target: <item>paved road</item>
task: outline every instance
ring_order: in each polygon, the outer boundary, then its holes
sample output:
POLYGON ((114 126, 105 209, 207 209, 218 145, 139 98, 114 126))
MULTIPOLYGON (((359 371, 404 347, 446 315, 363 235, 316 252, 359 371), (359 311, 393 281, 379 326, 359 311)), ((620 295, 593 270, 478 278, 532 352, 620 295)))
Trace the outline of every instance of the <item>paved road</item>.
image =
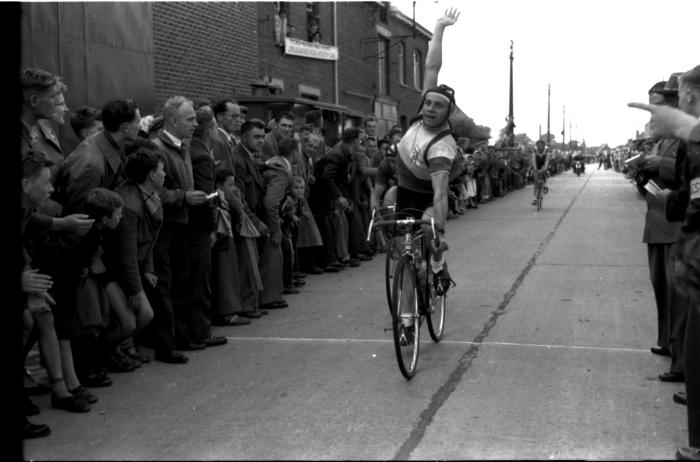
POLYGON ((521 189, 448 223, 450 270, 459 285, 450 291, 446 335, 440 344, 432 343, 425 328, 417 375, 409 382, 400 375, 395 361, 383 283, 383 256, 339 273, 308 277, 302 294, 288 296, 289 309, 277 310, 247 326, 216 328, 216 333, 229 337, 228 345, 192 353, 186 366, 151 363, 130 374, 113 374, 113 387, 95 390, 101 399, 89 414, 77 415, 51 409, 45 396, 34 400, 43 410, 33 421, 50 424, 54 434, 47 438, 25 442, 26 459, 214 460, 219 459, 606 459, 628 460, 673 458, 676 447, 687 443, 685 408, 672 402, 672 394, 683 385, 658 382, 656 376, 669 368, 669 360, 649 353, 656 335, 655 314, 642 235, 644 205, 629 182, 616 172, 595 170, 589 164, 589 173, 579 178, 568 172, 550 179, 550 191, 539 214, 530 205, 531 189, 521 189))

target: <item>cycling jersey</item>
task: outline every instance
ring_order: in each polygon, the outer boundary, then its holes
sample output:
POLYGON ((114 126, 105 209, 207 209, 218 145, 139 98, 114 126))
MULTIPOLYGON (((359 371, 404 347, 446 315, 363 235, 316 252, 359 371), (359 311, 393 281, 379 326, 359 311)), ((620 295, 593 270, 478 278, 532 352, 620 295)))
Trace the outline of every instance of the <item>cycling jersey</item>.
POLYGON ((384 158, 381 162, 377 168, 377 171, 375 179, 375 184, 383 186, 386 188, 391 187, 390 182, 393 180, 396 184, 396 172, 391 162, 388 158, 384 158))
POLYGON ((536 169, 539 170, 544 167, 546 160, 547 155, 546 152, 541 156, 536 153, 535 155, 536 165, 536 169))
POLYGON ((421 193, 433 193, 430 173, 443 170, 449 172, 453 161, 457 155, 457 147, 453 136, 445 136, 436 141, 430 148, 426 156, 428 162, 427 166, 424 157, 424 149, 441 130, 429 130, 423 126, 422 120, 411 125, 399 142, 398 148, 399 154, 397 161, 398 179, 398 187, 421 193))

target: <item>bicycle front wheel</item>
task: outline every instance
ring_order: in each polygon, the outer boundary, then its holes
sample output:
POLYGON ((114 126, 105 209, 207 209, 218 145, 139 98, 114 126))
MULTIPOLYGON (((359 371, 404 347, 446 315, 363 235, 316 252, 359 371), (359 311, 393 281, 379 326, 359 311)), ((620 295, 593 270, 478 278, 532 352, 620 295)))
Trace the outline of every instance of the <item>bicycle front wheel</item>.
POLYGON ((411 379, 415 374, 419 351, 419 340, 420 322, 418 308, 418 296, 413 263, 408 256, 401 256, 397 261, 394 271, 392 298, 394 305, 392 316, 393 335, 395 350, 400 371, 405 378, 411 379))
POLYGON ((429 333, 434 342, 437 343, 441 340, 444 332, 444 328, 446 305, 446 295, 441 296, 436 294, 432 284, 430 284, 429 290, 427 314, 427 321, 429 333))
POLYGON ((396 243, 396 238, 392 237, 386 253, 385 274, 385 283, 387 299, 389 309, 389 313, 393 315, 393 308, 392 295, 394 275, 394 271, 398 258, 398 247, 396 243))
POLYGON ((542 205, 543 197, 542 188, 540 188, 539 192, 538 190, 537 205, 537 211, 539 211, 542 209, 542 205))

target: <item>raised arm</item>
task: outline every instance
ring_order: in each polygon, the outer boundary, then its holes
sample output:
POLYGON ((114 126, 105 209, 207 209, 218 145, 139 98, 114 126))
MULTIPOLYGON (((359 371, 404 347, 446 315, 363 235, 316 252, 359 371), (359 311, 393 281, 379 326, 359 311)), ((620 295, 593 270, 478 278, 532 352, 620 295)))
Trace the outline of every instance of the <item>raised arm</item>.
POLYGON ((451 7, 442 17, 437 20, 433 36, 429 44, 428 52, 426 57, 423 87, 423 93, 430 88, 437 86, 439 72, 442 65, 442 44, 443 34, 445 27, 455 24, 460 14, 457 9, 451 7))

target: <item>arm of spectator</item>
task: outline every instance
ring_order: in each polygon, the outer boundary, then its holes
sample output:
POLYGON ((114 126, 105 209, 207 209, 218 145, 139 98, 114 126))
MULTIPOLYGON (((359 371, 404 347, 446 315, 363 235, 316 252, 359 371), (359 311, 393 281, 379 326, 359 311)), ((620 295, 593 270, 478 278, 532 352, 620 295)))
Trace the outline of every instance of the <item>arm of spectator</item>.
POLYGON ((651 136, 668 137, 676 137, 687 141, 700 142, 700 120, 697 118, 678 109, 663 105, 657 105, 633 102, 628 104, 629 107, 645 110, 651 113, 651 119, 648 125, 651 136))
POLYGON ((52 288, 53 284, 51 276, 49 275, 39 273, 37 269, 33 269, 28 267, 22 272, 21 279, 22 292, 29 293, 40 294, 52 288))
POLYGON ((90 230, 95 220, 90 218, 87 214, 77 213, 61 217, 53 217, 51 223, 51 231, 66 231, 81 236, 86 234, 90 230))
POLYGON ((270 170, 266 176, 266 184, 265 195, 263 201, 265 208, 267 219, 266 223, 269 228, 271 233, 279 233, 281 229, 279 210, 281 202, 285 197, 285 193, 288 182, 288 178, 284 175, 270 170))

